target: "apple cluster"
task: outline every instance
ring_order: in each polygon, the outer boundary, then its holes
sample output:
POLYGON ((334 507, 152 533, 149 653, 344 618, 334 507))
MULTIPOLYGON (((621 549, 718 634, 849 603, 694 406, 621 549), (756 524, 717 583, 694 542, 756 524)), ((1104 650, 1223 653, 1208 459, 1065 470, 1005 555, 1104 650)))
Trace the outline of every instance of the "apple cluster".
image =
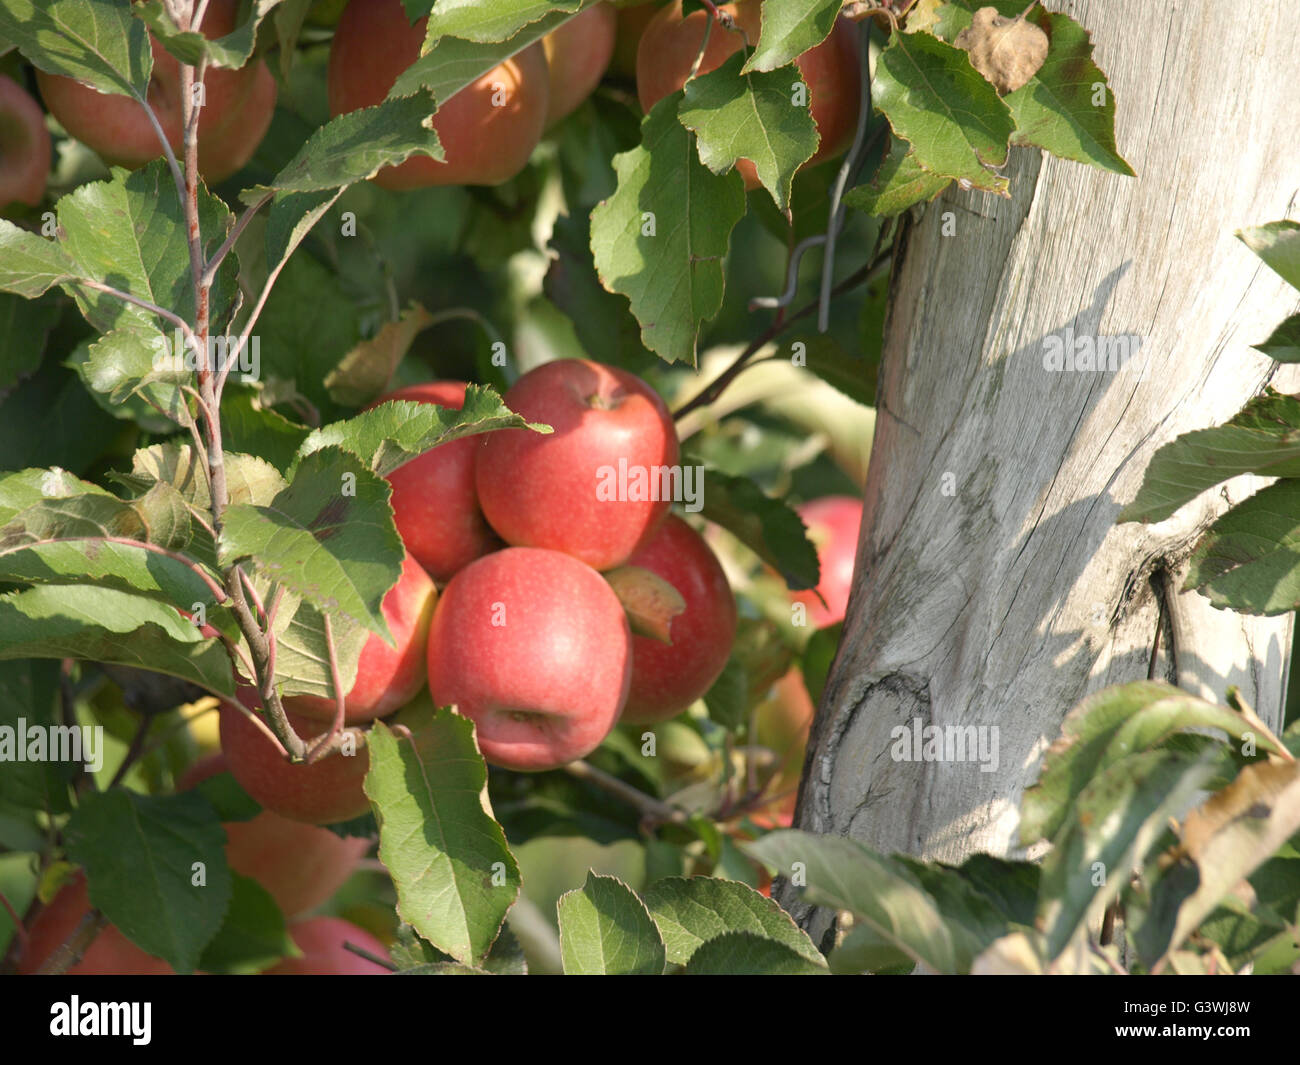
MULTIPOLYGON (((685 14, 681 0, 659 5, 650 1, 618 8, 602 3, 588 8, 543 38, 506 59, 439 104, 430 122, 442 145, 443 160, 420 156, 381 170, 372 180, 392 190, 451 185, 499 185, 520 173, 546 131, 577 108, 593 92, 608 70, 635 79, 638 99, 645 110, 683 87, 699 57, 697 76, 711 72, 746 45, 758 43, 762 10, 758 0, 719 5, 736 29, 713 29, 701 58, 708 16, 702 9, 685 14)), ((140 103, 125 96, 105 95, 73 78, 37 71, 36 78, 46 108, 69 134, 96 151, 105 162, 134 169, 160 157, 159 131, 177 154, 183 148, 181 67, 176 59, 154 38, 153 69, 146 96, 158 122, 157 129, 140 103)), ((381 104, 401 75, 419 59, 429 19, 409 22, 402 0, 350 0, 339 17, 328 60, 328 100, 334 116, 381 104)), ((214 68, 206 73, 198 130, 198 169, 208 183, 223 181, 246 165, 271 127, 278 86, 265 61, 257 57, 239 69, 214 68)), ((824 41, 796 59, 821 143, 807 167, 841 155, 852 137, 861 103, 854 28, 841 18, 824 41)), ((51 143, 40 105, 11 79, 0 77, 0 134, 7 163, 0 171, 0 211, 14 204, 38 205, 42 200, 50 168, 51 143)), ((240 0, 210 0, 199 30, 211 40, 236 29, 240 0)), ((737 165, 750 189, 759 184, 753 163, 742 159, 737 165)))
MULTIPOLYGON (((530 422, 552 426, 552 433, 510 428, 442 444, 390 474, 395 523, 407 551, 400 578, 385 597, 382 608, 395 644, 371 634, 362 649, 356 679, 344 699, 344 722, 356 726, 387 716, 414 698, 426 684, 436 706, 452 706, 475 723, 479 745, 490 764, 518 771, 550 770, 591 753, 620 720, 652 724, 682 712, 706 692, 726 663, 736 631, 736 604, 720 563, 698 532, 669 511, 671 500, 608 499, 598 496, 599 470, 619 464, 654 470, 679 463, 678 443, 672 417, 658 394, 633 374, 585 359, 549 362, 523 375, 504 397, 506 405, 530 422), (602 573, 625 565, 649 572, 674 587, 685 606, 669 620, 669 644, 632 632, 623 603, 602 573)), ((287 764, 262 728, 240 707, 221 710, 221 743, 232 774, 266 808, 298 821, 326 824, 357 817, 369 807, 361 785, 368 765, 364 749, 351 756, 339 753, 308 764, 287 764)), ((308 741, 329 730, 337 711, 333 700, 294 695, 283 702, 293 726, 308 741)), ((405 400, 458 409, 465 403, 465 383, 437 381, 400 390, 378 401, 405 400)), ((245 685, 238 693, 244 708, 258 707, 257 692, 245 685)))

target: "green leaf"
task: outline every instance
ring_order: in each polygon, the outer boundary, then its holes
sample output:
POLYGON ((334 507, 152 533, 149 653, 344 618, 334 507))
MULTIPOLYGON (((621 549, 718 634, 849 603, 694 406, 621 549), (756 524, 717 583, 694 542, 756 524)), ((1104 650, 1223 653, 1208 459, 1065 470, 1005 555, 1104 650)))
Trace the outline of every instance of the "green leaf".
POLYGON ((95 493, 39 501, 13 515, 0 528, 0 578, 31 583, 70 584, 89 582, 127 592, 135 592, 172 604, 215 603, 210 586, 185 561, 150 549, 146 544, 165 550, 184 549, 189 539, 189 512, 179 494, 169 486, 157 485, 147 496, 131 503, 95 493))
POLYGON ((265 237, 265 250, 267 265, 272 268, 288 259, 314 227, 334 205, 342 194, 343 188, 310 192, 276 194, 268 213, 265 237))
POLYGON ((643 344, 668 362, 694 362, 702 324, 720 311, 724 290, 724 261, 732 229, 745 213, 744 181, 735 170, 719 177, 700 163, 693 137, 676 118, 680 97, 673 95, 659 102, 642 124, 642 145, 614 158, 619 185, 614 195, 594 209, 591 216, 591 245, 597 270, 605 289, 629 297, 633 313, 641 324, 643 344))
POLYGON ((230 663, 219 643, 202 637, 197 628, 184 619, 176 609, 143 596, 82 584, 78 585, 46 585, 0 595, 0 660, 24 658, 72 658, 125 665, 181 677, 218 694, 234 695, 230 663))
POLYGON ((738 730, 746 723, 751 704, 751 689, 748 672, 743 661, 733 653, 728 659, 722 671, 704 696, 710 719, 730 731, 738 730))
MULTIPOLYGON (((277 650, 276 673, 277 683, 285 695, 307 694, 325 698, 334 698, 328 641, 325 632, 323 615, 312 603, 287 594, 281 606, 281 616, 289 619, 286 624, 277 619, 277 650)), ((330 622, 340 686, 347 692, 355 682, 361 653, 370 635, 365 628, 335 617, 330 622)))
MULTIPOLYGON (((297 424, 273 409, 259 406, 254 403, 254 393, 247 391, 235 392, 228 389, 222 399, 221 410, 223 438, 227 451, 244 452, 281 472, 290 469, 299 448, 311 431, 307 428, 297 424)), ((270 502, 268 496, 257 502, 270 502)))
MULTIPOLYGON (((500 42, 509 39, 530 23, 535 22, 554 11, 571 15, 584 6, 584 0, 439 0, 428 21, 427 39, 431 44, 444 35, 482 43, 500 42)), ((426 11, 428 4, 419 0, 407 4, 408 14, 414 14, 415 10, 426 11)), ((593 0, 585 0, 585 7, 594 6, 593 0)))
POLYGON ((5 358, 0 365, 0 392, 10 388, 40 366, 49 333, 60 317, 61 307, 56 298, 28 299, 8 292, 0 294, 0 350, 5 351, 5 358))
POLYGON ((520 873, 500 827, 484 810, 480 799, 488 777, 474 740, 472 723, 449 710, 433 711, 426 706, 402 718, 411 735, 402 737, 378 721, 369 734, 370 767, 364 784, 380 827, 380 858, 392 876, 397 891, 399 916, 433 945, 463 964, 477 963, 487 955, 520 888, 520 873))
POLYGON ((203 951, 199 964, 200 970, 252 974, 295 952, 296 948, 287 930, 284 917, 274 899, 260 884, 249 878, 232 873, 230 905, 219 930, 203 951))
POLYGON ((279 4, 281 0, 255 0, 248 18, 231 32, 220 38, 210 40, 197 30, 184 32, 179 29, 168 13, 162 0, 148 0, 136 8, 136 13, 149 27, 154 37, 181 63, 196 66, 206 57, 210 66, 237 69, 243 67, 252 56, 259 24, 268 12, 279 4))
POLYGON ((131 95, 143 101, 152 71, 152 54, 145 27, 132 17, 131 8, 115 0, 6 0, 0 7, 0 39, 13 45, 38 68, 46 72, 75 78, 105 93, 131 95))
POLYGON ((817 127, 809 110, 792 102, 791 84, 803 82, 798 67, 780 67, 767 73, 755 72, 740 74, 745 55, 737 52, 713 72, 687 81, 678 116, 682 125, 696 134, 700 161, 715 174, 727 173, 741 158, 752 161, 760 182, 783 212, 789 206, 794 173, 816 153, 819 142, 817 127))
POLYGON ((384 167, 398 165, 414 155, 424 155, 440 161, 444 158, 442 146, 435 132, 425 125, 435 109, 428 97, 422 94, 388 99, 376 106, 339 115, 317 129, 290 162, 266 186, 258 186, 241 194, 244 202, 255 201, 271 191, 283 193, 312 193, 338 189, 371 178, 384 167))
POLYGON ((602 361, 639 373, 658 363, 655 356, 646 349, 641 337, 641 329, 625 298, 604 288, 596 271, 591 252, 590 220, 586 211, 557 217, 549 246, 551 262, 543 284, 546 297, 571 320, 580 343, 586 353, 599 352, 602 361))
POLYGON ((816 549, 808 538, 806 529, 796 512, 784 502, 768 497, 751 480, 730 476, 714 469, 707 469, 708 488, 704 495, 703 517, 727 529, 783 577, 792 591, 815 588, 820 578, 816 549))
POLYGON ((0 291, 16 294, 27 299, 33 299, 42 295, 52 287, 78 275, 76 265, 57 241, 43 238, 4 219, 0 219, 0 291))
POLYGON ((855 925, 833 950, 827 960, 832 973, 839 975, 875 974, 885 972, 906 974, 915 968, 915 963, 908 955, 869 925, 855 925))
POLYGON ((110 331, 94 341, 78 347, 69 361, 89 390, 106 400, 105 409, 119 417, 132 417, 141 422, 148 421, 155 432, 173 432, 176 424, 187 425, 189 420, 186 394, 180 389, 193 382, 193 372, 162 361, 169 340, 155 328, 131 320, 127 325, 110 331))
POLYGON ((844 197, 844 203, 878 217, 895 217, 919 203, 931 201, 951 183, 951 178, 933 173, 922 166, 908 141, 892 136, 890 149, 870 182, 850 190, 844 197))
POLYGON ((387 390, 397 368, 419 333, 434 323, 434 318, 420 303, 412 302, 401 314, 397 320, 385 322, 374 337, 361 343, 350 351, 340 363, 324 380, 333 400, 344 406, 359 407, 369 402, 387 390))
MULTIPOLYGON (((746 65, 746 70, 770 71, 793 62, 797 58, 826 39, 832 31, 843 4, 841 0, 764 0, 759 40, 746 65)), ((716 26, 713 32, 721 32, 716 26)))
POLYGON ((1300 290, 1300 221, 1282 220, 1256 227, 1239 230, 1236 235, 1270 267, 1293 287, 1300 290))
POLYGON ((589 872, 583 888, 566 892, 557 903, 563 972, 567 975, 661 975, 665 964, 665 948, 658 929, 642 901, 619 879, 589 872))
POLYGON ((873 103, 886 115, 894 134, 911 144, 918 164, 933 174, 952 178, 1000 195, 1008 195, 1008 180, 994 172, 1007 161, 1009 140, 1015 128, 1008 107, 990 83, 971 67, 967 53, 926 33, 894 34, 878 57, 872 89, 873 103))
MULTIPOLYGON (((204 515, 210 508, 208 485, 201 468, 194 464, 192 447, 188 444, 164 443, 137 450, 132 459, 134 477, 142 484, 163 483, 175 487, 192 507, 204 515)), ((259 458, 228 449, 224 455, 229 503, 233 505, 251 504, 268 505, 288 484, 274 467, 259 458)))
POLYGON ((299 421, 317 417, 329 422, 341 414, 324 385, 324 378, 361 338, 361 314, 355 299, 346 291, 336 269, 329 268, 303 249, 288 258, 256 327, 261 340, 262 386, 258 404, 265 407, 292 400, 299 421), (303 398, 317 410, 300 413, 303 398))
POLYGON ((813 334, 801 336, 794 344, 794 351, 800 355, 806 368, 847 397, 866 406, 873 406, 875 368, 868 360, 847 351, 830 335, 813 334))
POLYGON ((1080 702, 1064 718, 1060 738, 1049 748, 1037 782, 1025 792, 1021 805, 1020 838, 1023 846, 1055 837, 1067 819, 1073 801, 1099 773, 1133 753, 1153 751, 1177 733, 1195 729, 1216 729, 1227 734, 1232 742, 1243 740, 1248 732, 1258 748, 1271 751, 1273 744, 1254 733, 1246 720, 1233 711, 1198 698, 1162 682, 1140 681, 1103 689, 1080 702))
MULTIPOLYGON (((111 180, 87 183, 57 202, 61 246, 75 264, 79 277, 106 281, 118 289, 192 321, 195 309, 187 226, 170 171, 160 159, 134 172, 116 170, 111 180)), ((128 321, 146 323, 172 336, 173 325, 105 293, 94 292, 72 285, 72 289, 87 320, 103 333, 128 321)), ((216 250, 235 222, 224 202, 204 190, 199 191, 199 218, 206 254, 216 250)), ((229 255, 218 271, 210 296, 211 321, 219 322, 232 310, 238 291, 237 262, 229 255)))
POLYGON ((810 903, 848 910, 909 957, 940 973, 966 973, 978 951, 978 940, 959 923, 948 920, 933 897, 907 868, 853 840, 832 836, 819 836, 795 830, 779 830, 741 847, 747 854, 768 866, 773 873, 793 878, 803 888, 805 897, 810 903))
POLYGON ((121 788, 84 794, 65 831, 70 859, 86 867, 90 901, 139 948, 168 962, 179 973, 190 973, 197 967, 202 951, 220 929, 231 898, 231 876, 224 853, 225 833, 211 805, 203 796, 192 792, 163 796, 145 796, 121 788), (206 883, 195 885, 194 863, 203 863, 206 883))
POLYGON ((1160 522, 1174 513, 1177 509, 1207 489, 1244 473, 1276 477, 1300 477, 1300 399, 1270 390, 1252 400, 1228 422, 1217 427, 1186 433, 1158 449, 1147 467, 1141 488, 1134 500, 1124 507, 1116 521, 1160 522))
POLYGON ((778 904, 739 882, 702 876, 689 878, 668 878, 657 881, 644 892, 643 899, 663 938, 667 962, 686 965, 704 943, 726 933, 748 933, 782 945, 816 966, 824 967, 825 961, 810 939, 778 904))
POLYGON ((224 513, 219 552, 225 564, 249 558, 253 571, 277 582, 318 606, 391 640, 381 609, 382 598, 399 578, 404 549, 391 520, 390 486, 351 454, 331 445, 308 455, 300 462, 290 484, 268 505, 243 504, 229 507, 224 513))
POLYGON ((1288 363, 1300 362, 1300 315, 1293 315, 1282 322, 1266 340, 1253 347, 1279 362, 1288 363))
POLYGON ((1047 33, 1051 44, 1044 64, 1025 85, 1004 97, 1016 124, 1011 144, 1037 146, 1055 155, 1128 176, 1135 176, 1132 168, 1117 152, 1114 129, 1116 97, 1092 57, 1092 44, 1089 32, 1067 14, 1048 12, 1040 8, 1027 17, 1047 33), (1103 103, 1096 103, 1096 90, 1102 90, 1103 103))
POLYGON ((1195 863, 1200 878, 1194 892, 1182 903, 1168 950, 1176 948, 1196 929, 1220 901, 1225 899, 1241 879, 1251 875, 1300 829, 1300 766, 1295 762, 1282 763, 1262 762, 1245 767, 1236 780, 1187 816, 1180 843, 1195 863))
POLYGON ((1191 754, 1168 750, 1149 750, 1127 756, 1106 766, 1078 792, 1044 862, 1040 892, 1040 901, 1049 957, 1057 957, 1084 928, 1100 921, 1103 911, 1125 884, 1130 870, 1139 865, 1167 827, 1170 817, 1179 814, 1215 773, 1214 751, 1191 754))
POLYGON ((1300 480, 1284 479, 1267 487, 1228 510, 1207 531, 1190 558, 1184 589, 1198 589, 1215 607, 1232 609, 1242 613, 1270 616, 1295 610, 1300 601, 1300 480))
POLYGON ((804 648, 801 666, 801 672, 811 700, 814 706, 820 705, 827 678, 842 637, 844 623, 842 621, 817 630, 813 632, 804 648))
MULTIPOLYGON (((540 39, 566 21, 571 15, 561 11, 554 12, 524 26, 509 39, 503 42, 470 41, 451 36, 443 36, 436 40, 426 38, 423 55, 399 77, 387 96, 389 100, 429 90, 439 105, 504 61, 540 39)), ((512 4, 509 19, 518 8, 512 4)))
POLYGON ((5 752, 4 770, 0 775, 0 817, 13 810, 42 811, 58 814, 69 812, 68 777, 74 766, 56 761, 19 759, 20 734, 25 728, 28 734, 57 727, 56 702, 58 697, 60 668, 58 662, 27 659, 0 663, 0 729, 11 730, 13 749, 5 752))
POLYGON ((701 946, 686 965, 683 975, 830 975, 825 964, 818 964, 786 945, 749 932, 728 932, 713 939, 701 946))
POLYGON ((441 444, 480 433, 510 428, 525 428, 544 433, 552 432, 550 426, 529 423, 506 407, 499 396, 488 387, 472 385, 467 388, 463 409, 452 410, 433 404, 404 401, 389 401, 345 421, 325 426, 309 435, 299 449, 300 462, 326 448, 342 449, 356 456, 370 469, 381 476, 386 476, 421 454, 441 444))

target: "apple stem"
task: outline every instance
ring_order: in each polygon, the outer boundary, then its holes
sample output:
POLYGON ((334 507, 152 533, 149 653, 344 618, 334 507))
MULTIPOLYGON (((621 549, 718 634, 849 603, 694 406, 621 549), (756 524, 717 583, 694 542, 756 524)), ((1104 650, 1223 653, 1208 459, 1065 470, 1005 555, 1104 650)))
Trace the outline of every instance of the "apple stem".
POLYGON ((641 813, 644 820, 656 824, 668 823, 685 824, 689 820, 685 811, 661 801, 635 788, 616 777, 580 759, 566 764, 562 768, 574 778, 592 783, 636 808, 641 813))

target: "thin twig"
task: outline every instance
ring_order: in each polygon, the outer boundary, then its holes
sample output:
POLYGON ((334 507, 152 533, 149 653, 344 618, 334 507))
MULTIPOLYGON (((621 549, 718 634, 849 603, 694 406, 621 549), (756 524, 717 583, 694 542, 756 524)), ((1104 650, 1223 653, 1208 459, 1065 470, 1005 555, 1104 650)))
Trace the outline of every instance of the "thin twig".
POLYGON ((27 953, 28 935, 22 920, 4 893, 0 890, 0 903, 8 913, 14 925, 14 934, 18 940, 20 953, 27 953))
POLYGON ((135 732, 122 762, 115 773, 108 786, 109 791, 120 784, 131 767, 141 756, 152 719, 147 715, 141 715, 135 732))
POLYGON ((685 824, 688 819, 685 811, 667 804, 635 788, 616 777, 580 759, 566 764, 562 769, 577 779, 592 783, 636 808, 646 820, 658 823, 685 824))
POLYGON ((345 940, 342 947, 347 950, 366 960, 391 972, 398 972, 398 967, 389 960, 380 957, 350 942, 345 940))
POLYGON ((227 238, 208 261, 199 283, 207 288, 211 286, 221 265, 253 217, 274 198, 274 192, 268 192, 255 203, 247 207, 236 222, 227 238))
POLYGON ((45 961, 37 970, 37 975, 61 975, 77 964, 98 935, 108 923, 104 915, 97 909, 91 909, 81 919, 68 937, 45 961))

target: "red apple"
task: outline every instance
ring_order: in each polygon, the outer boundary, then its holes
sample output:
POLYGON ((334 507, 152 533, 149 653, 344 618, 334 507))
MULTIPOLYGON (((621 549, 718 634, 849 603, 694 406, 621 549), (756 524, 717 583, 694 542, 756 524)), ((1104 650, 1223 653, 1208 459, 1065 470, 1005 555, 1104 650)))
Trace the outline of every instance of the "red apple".
MULTIPOLYGON (((199 120, 199 171, 208 182, 217 182, 235 173, 245 165, 266 134, 272 118, 277 93, 275 81, 263 60, 253 60, 239 70, 212 68, 204 79, 204 101, 199 120)), ((163 155, 158 136, 143 106, 127 96, 104 94, 71 78, 37 72, 37 80, 47 107, 69 134, 95 150, 106 162, 135 169, 163 155)), ((153 72, 146 95, 177 157, 184 147, 179 62, 153 39, 153 72)), ((235 29, 240 0, 211 0, 201 30, 209 39, 223 36, 235 29)))
MULTIPOLYGON (((222 748, 233 776, 250 796, 267 809, 296 821, 322 825, 351 820, 369 811, 369 802, 363 791, 363 781, 369 765, 368 752, 362 745, 350 756, 337 751, 312 764, 291 764, 278 752, 269 738, 243 713, 224 703, 219 711, 222 748)), ((330 730, 328 724, 290 714, 288 718, 298 734, 309 741, 330 730)), ((251 708, 261 706, 255 691, 242 685, 236 693, 244 705, 251 708)))
POLYGON ((686 601, 685 610, 670 621, 671 646, 641 634, 632 637, 633 659, 632 682, 621 720, 637 724, 663 721, 686 709, 709 689, 727 662, 737 628, 736 604, 722 567, 705 541, 683 520, 671 514, 655 536, 628 560, 627 565, 648 569, 673 585, 686 601))
MULTIPOLYGON (((434 584, 422 568, 408 555, 403 561, 401 574, 397 582, 383 597, 382 612, 397 645, 391 648, 378 634, 371 633, 362 648, 355 680, 345 699, 345 724, 359 724, 386 715, 407 703, 425 684, 425 652, 428 630, 437 594, 434 584)), ((284 698, 285 709, 305 717, 332 722, 336 713, 336 702, 324 697, 301 695, 284 698)))
POLYGON ((51 141, 41 107, 18 83, 7 77, 0 76, 0 211, 15 203, 37 206, 43 198, 51 165, 51 141))
MULTIPOLYGON (((808 104, 819 133, 821 145, 806 165, 812 166, 842 153, 853 139, 860 107, 860 79, 856 28, 852 22, 839 18, 828 38, 796 59, 808 92, 808 104)), ((662 99, 683 88, 703 43, 708 14, 701 8, 684 17, 681 0, 673 0, 652 19, 640 38, 637 61, 637 85, 640 104, 647 113, 662 99)), ((742 35, 713 25, 698 76, 713 71, 744 46, 742 35)), ((758 43, 761 26, 761 8, 758 0, 719 5, 721 10, 731 15, 743 32, 751 48, 758 43)), ((755 166, 748 160, 741 160, 737 166, 750 189, 759 185, 755 166)))
MULTIPOLYGON (((369 848, 369 841, 359 837, 341 837, 327 829, 291 820, 268 810, 264 810, 248 821, 222 823, 227 835, 226 853, 229 865, 234 872, 257 881, 274 899, 285 916, 291 918, 313 909, 331 897, 353 873, 369 848)), ((228 769, 226 756, 218 754, 205 758, 191 766, 177 783, 177 790, 184 790, 228 769)))
POLYGON ((435 614, 429 645, 430 693, 438 706, 452 706, 475 723, 479 745, 487 761, 511 770, 537 771, 555 768, 592 752, 613 728, 627 697, 631 666, 631 637, 623 607, 609 585, 591 567, 558 552, 531 548, 510 548, 478 559, 456 575, 444 591, 435 614))
POLYGON ((820 578, 816 590, 825 601, 825 607, 812 590, 793 593, 792 600, 807 604, 809 620, 815 628, 822 628, 844 619, 852 583, 863 507, 861 500, 845 496, 830 496, 804 503, 795 508, 808 528, 811 539, 817 547, 820 570, 820 578))
MULTIPOLYGON (((500 546, 479 506, 475 484, 475 461, 480 441, 477 437, 466 437, 440 445, 389 474, 395 523, 408 551, 438 583, 444 583, 468 563, 500 546)), ((463 381, 435 381, 396 390, 372 404, 399 400, 430 403, 456 411, 463 408, 466 386, 463 381)))
POLYGON ((347 949, 343 944, 350 943, 378 957, 389 959, 388 951, 382 943, 367 931, 347 921, 332 917, 316 917, 289 925, 290 935, 302 953, 301 957, 287 958, 263 972, 267 975, 386 975, 391 971, 347 949))
POLYGON ((547 58, 549 73, 549 103, 546 122, 549 127, 573 112, 596 89, 609 65, 613 53, 618 17, 614 9, 604 3, 585 10, 543 38, 542 43, 547 58))
POLYGON ((530 421, 552 425, 552 435, 524 429, 502 430, 485 435, 478 454, 476 476, 480 505, 493 528, 511 545, 549 548, 569 554, 600 570, 619 565, 652 537, 666 516, 672 501, 663 488, 662 470, 679 464, 678 442, 671 415, 659 396, 640 379, 623 371, 586 360, 566 359, 547 363, 523 375, 505 395, 505 405, 530 421))
MULTIPOLYGON (((485 73, 441 105, 432 121, 446 155, 443 163, 422 155, 380 172, 373 180, 381 187, 398 190, 437 185, 499 185, 522 171, 544 130, 549 97, 549 76, 541 44, 533 44, 485 73)), ((329 59, 328 84, 330 107, 335 115, 377 105, 383 101, 399 76, 419 58, 428 18, 410 24, 401 0, 351 0, 338 23, 329 59)))
MULTIPOLYGON (((39 913, 28 929, 28 943, 18 962, 18 973, 26 975, 35 974, 41 966, 76 930, 81 920, 91 909, 85 875, 79 871, 39 913)), ((165 961, 147 954, 111 924, 99 932, 78 963, 67 970, 70 975, 174 975, 174 971, 165 961)))

